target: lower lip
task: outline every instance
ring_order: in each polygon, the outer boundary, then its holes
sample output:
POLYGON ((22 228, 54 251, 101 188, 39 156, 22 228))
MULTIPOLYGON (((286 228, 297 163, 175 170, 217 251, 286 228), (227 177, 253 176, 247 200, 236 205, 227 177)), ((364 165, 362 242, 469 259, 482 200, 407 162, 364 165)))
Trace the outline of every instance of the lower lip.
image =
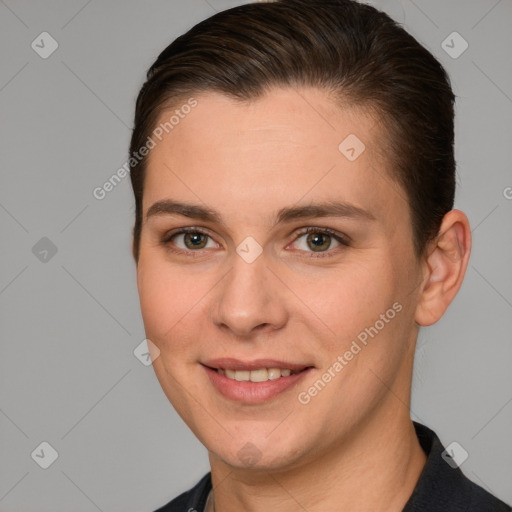
POLYGON ((296 374, 262 382, 240 381, 228 378, 224 375, 219 374, 217 371, 203 365, 210 380, 214 387, 225 397, 238 402, 252 404, 258 404, 263 403, 273 398, 294 386, 309 373, 312 368, 306 369, 296 374))

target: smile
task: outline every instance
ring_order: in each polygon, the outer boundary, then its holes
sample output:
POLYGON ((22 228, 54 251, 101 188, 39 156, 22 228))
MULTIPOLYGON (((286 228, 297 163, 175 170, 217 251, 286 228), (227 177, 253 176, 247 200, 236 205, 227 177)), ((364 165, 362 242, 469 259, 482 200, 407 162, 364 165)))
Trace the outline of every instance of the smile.
POLYGON ((224 375, 229 379, 235 380, 241 382, 245 381, 256 382, 264 382, 268 380, 275 380, 282 377, 286 377, 299 372, 288 369, 272 368, 263 368, 249 371, 247 370, 235 370, 218 368, 217 371, 220 375, 224 375))
POLYGON ((281 361, 265 360, 260 360, 249 363, 231 359, 209 361, 201 365, 206 372, 213 389, 225 398, 246 404, 262 404, 284 393, 294 387, 312 371, 315 367, 281 361))

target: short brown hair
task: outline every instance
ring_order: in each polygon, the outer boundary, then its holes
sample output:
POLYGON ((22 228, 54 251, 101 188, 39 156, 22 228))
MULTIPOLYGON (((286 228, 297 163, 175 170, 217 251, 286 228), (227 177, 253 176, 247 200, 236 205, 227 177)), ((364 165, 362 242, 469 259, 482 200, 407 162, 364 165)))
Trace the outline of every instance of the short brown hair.
MULTIPOLYGON (((447 73, 435 57, 386 14, 368 5, 352 0, 279 0, 271 3, 251 3, 220 12, 199 23, 164 49, 147 73, 147 78, 138 95, 130 151, 131 155, 142 147, 154 129, 161 113, 173 103, 192 94, 208 91, 215 91, 240 100, 254 100, 274 86, 311 86, 325 89, 352 106, 369 108, 383 118, 387 141, 385 155, 396 180, 404 190, 411 210, 415 250, 418 257, 423 254, 428 242, 437 236, 443 215, 453 208, 455 189, 454 129, 454 96, 447 73)), ((138 261, 142 221, 142 201, 146 161, 146 157, 132 165, 130 175, 135 198, 134 257, 138 261)))

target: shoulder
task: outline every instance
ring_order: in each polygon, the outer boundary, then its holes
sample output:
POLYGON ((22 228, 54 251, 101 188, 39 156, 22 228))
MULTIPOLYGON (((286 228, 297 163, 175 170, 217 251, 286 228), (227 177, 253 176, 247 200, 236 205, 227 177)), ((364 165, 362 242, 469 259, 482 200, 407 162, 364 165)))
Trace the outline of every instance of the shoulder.
POLYGON ((468 512, 511 512, 512 508, 508 505, 491 494, 480 486, 465 477, 468 482, 470 489, 469 491, 470 495, 470 501, 468 509, 468 512))
POLYGON ((427 461, 418 481, 416 487, 403 512, 512 512, 512 508, 502 501, 465 476, 456 460, 457 458, 453 448, 449 451, 445 449, 437 435, 424 425, 414 422, 417 436, 420 443, 427 456, 427 461))
POLYGON ((207 473, 196 485, 187 491, 181 494, 162 507, 156 510, 155 512, 203 512, 208 494, 211 489, 211 473, 207 473))

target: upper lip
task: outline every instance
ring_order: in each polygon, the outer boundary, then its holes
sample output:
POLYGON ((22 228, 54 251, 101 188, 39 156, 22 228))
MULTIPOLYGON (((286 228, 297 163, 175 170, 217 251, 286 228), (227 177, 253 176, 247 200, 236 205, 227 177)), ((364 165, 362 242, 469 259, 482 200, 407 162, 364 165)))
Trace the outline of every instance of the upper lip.
POLYGON ((233 358, 218 358, 204 361, 202 364, 211 368, 218 369, 226 369, 242 371, 248 371, 266 368, 270 368, 289 369, 293 371, 299 371, 312 366, 307 364, 289 362, 263 358, 250 361, 243 361, 233 358))

